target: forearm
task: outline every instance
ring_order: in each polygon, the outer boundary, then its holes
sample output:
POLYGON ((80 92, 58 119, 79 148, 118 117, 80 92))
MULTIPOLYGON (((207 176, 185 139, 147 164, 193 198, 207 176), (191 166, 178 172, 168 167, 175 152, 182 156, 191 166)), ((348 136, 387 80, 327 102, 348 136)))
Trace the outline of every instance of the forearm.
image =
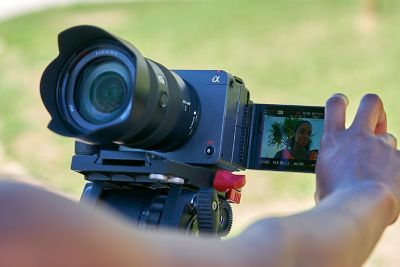
POLYGON ((392 195, 383 185, 369 183, 364 185, 336 192, 322 201, 317 207, 309 211, 288 217, 263 220, 251 227, 240 237, 253 247, 262 247, 261 252, 249 257, 254 261, 252 266, 360 266, 366 259, 378 240, 387 225, 391 223, 394 217, 393 210, 394 200, 392 195), (271 240, 271 232, 274 233, 271 240))
POLYGON ((133 266, 144 266, 148 264, 155 266, 160 266, 159 260, 148 253, 151 243, 142 236, 134 231, 115 214, 107 211, 103 212, 72 201, 42 190, 21 184, 16 183, 0 182, 0 266, 39 266, 43 267, 50 266, 133 266))
POLYGON ((217 266, 221 267, 226 266, 232 267, 246 265, 241 260, 246 259, 235 249, 239 247, 235 242, 222 242, 217 240, 188 238, 182 234, 164 231, 140 231, 131 223, 121 219, 118 215, 106 210, 90 208, 86 206, 47 192, 21 184, 4 182, 0 182, 0 266, 135 266, 217 266))
POLYGON ((85 263, 89 266, 132 265, 145 266, 237 266, 329 266, 358 266, 363 262, 385 228, 394 217, 390 212, 394 207, 388 193, 383 188, 367 187, 356 191, 350 190, 334 193, 313 210, 289 217, 263 220, 253 226, 235 239, 223 242, 206 239, 193 239, 167 232, 146 232, 136 231, 132 225, 116 219, 116 215, 91 209, 42 191, 25 186, 11 184, 0 189, 0 265, 9 266, 16 262, 18 266, 36 266, 32 258, 39 262, 38 266, 58 266, 62 263, 68 266, 85 263))

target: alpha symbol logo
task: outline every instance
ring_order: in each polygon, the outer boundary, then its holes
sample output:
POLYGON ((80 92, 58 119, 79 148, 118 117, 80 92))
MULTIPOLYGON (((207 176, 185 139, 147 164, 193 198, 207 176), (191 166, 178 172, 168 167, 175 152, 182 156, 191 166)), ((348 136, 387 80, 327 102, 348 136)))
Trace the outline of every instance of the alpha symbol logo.
POLYGON ((215 76, 212 78, 212 82, 215 83, 219 83, 220 81, 219 82, 220 76, 215 76))

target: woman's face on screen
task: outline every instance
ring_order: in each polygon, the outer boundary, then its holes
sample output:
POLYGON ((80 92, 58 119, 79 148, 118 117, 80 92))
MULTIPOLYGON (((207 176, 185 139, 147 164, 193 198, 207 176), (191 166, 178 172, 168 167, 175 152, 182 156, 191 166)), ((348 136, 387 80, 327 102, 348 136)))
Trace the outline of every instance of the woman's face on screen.
POLYGON ((301 123, 299 127, 297 129, 295 135, 295 140, 296 144, 302 147, 304 147, 309 143, 310 139, 311 131, 312 131, 311 124, 307 122, 303 122, 305 123, 301 123))

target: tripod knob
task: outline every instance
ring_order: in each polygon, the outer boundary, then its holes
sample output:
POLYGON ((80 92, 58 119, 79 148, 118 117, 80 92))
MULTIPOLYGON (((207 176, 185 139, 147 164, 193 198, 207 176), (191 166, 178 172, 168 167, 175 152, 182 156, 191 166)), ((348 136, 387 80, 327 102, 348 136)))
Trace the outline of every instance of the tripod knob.
POLYGON ((219 204, 218 197, 216 191, 212 188, 200 188, 197 194, 197 218, 199 233, 202 234, 204 233, 216 235, 218 229, 219 219, 219 204))
POLYGON ((219 208, 220 212, 218 231, 218 235, 222 237, 226 237, 229 233, 232 227, 233 219, 233 214, 232 209, 228 201, 224 200, 221 200, 219 208))

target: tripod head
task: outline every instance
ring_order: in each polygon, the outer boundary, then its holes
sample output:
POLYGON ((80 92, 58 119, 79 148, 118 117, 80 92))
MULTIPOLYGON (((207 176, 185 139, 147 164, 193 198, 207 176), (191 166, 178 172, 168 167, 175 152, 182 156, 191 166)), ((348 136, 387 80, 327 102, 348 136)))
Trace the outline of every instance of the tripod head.
POLYGON ((233 217, 231 208, 229 203, 240 203, 240 189, 245 185, 245 177, 241 175, 233 175, 228 172, 173 161, 147 151, 135 150, 123 151, 117 146, 99 146, 76 142, 75 149, 75 155, 72 160, 72 169, 83 174, 88 182, 85 187, 81 200, 95 206, 108 205, 120 212, 140 228, 149 229, 164 227, 179 229, 189 234, 206 234, 216 236, 226 236, 231 229, 233 217))

